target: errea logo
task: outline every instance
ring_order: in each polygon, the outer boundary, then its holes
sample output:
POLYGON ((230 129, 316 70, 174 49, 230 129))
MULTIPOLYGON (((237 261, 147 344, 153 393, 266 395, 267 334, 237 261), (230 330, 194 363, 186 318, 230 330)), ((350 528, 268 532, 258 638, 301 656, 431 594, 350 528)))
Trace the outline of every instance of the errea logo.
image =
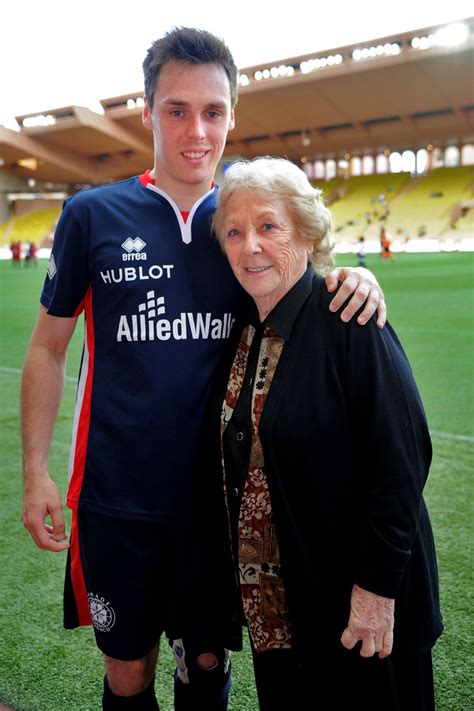
POLYGON ((123 261, 140 260, 147 260, 147 254, 141 250, 147 245, 141 238, 137 237, 134 238, 128 237, 121 245, 125 251, 122 255, 123 261))
POLYGON ((53 253, 51 253, 48 263, 47 271, 49 279, 52 280, 57 271, 56 265, 53 253))

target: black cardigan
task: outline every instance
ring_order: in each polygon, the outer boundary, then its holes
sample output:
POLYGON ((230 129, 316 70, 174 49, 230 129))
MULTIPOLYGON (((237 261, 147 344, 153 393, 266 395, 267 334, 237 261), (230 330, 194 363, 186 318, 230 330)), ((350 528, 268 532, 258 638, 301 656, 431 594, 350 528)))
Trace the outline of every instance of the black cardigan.
MULTIPOLYGON (((281 355, 260 421, 260 434, 279 545, 295 648, 306 653, 317 635, 318 643, 340 647, 340 636, 349 619, 351 589, 354 583, 379 595, 395 598, 394 649, 415 653, 430 649, 442 631, 436 558, 431 527, 422 493, 430 466, 432 450, 424 410, 406 355, 389 323, 380 331, 373 320, 365 327, 359 326, 354 319, 347 325, 328 310, 329 296, 322 278, 314 274, 311 294, 300 310, 281 355)), ((235 570, 229 558, 227 522, 224 510, 220 448, 220 413, 230 368, 242 329, 237 328, 216 373, 202 436, 195 481, 197 517, 205 531, 207 555, 215 555, 201 588, 213 580, 214 594, 204 596, 213 601, 212 611, 222 632, 231 601, 236 601, 235 570), (215 590, 222 605, 217 606, 215 590)))

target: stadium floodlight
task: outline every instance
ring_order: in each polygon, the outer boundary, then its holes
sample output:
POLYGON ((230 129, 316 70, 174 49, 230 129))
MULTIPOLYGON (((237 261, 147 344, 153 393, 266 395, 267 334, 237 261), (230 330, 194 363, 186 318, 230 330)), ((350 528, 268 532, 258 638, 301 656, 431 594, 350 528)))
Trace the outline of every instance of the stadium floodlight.
POLYGON ((247 86, 250 84, 250 80, 247 74, 244 73, 244 74, 239 75, 239 85, 242 86, 247 86))
POLYGON ((54 125, 56 122, 56 118, 52 115, 37 114, 39 115, 26 117, 22 122, 23 127, 27 128, 43 126, 54 125))
POLYGON ((37 158, 33 157, 29 157, 27 158, 17 159, 17 164, 24 168, 28 169, 26 170, 34 171, 38 170, 39 164, 39 162, 37 158))
POLYGON ((463 23, 455 23, 439 29, 434 35, 436 44, 441 46, 452 47, 461 45, 467 40, 469 33, 467 26, 463 23))
POLYGON ((303 130, 302 133, 301 138, 301 142, 304 147, 306 147, 310 145, 311 143, 311 139, 308 135, 306 130, 303 130))
POLYGON ((468 40, 469 30, 465 23, 455 23, 442 27, 435 32, 424 36, 416 36, 412 38, 411 43, 412 48, 423 50, 436 46, 453 47, 459 46, 468 40))
POLYGON ((299 68, 302 74, 307 74, 316 69, 324 68, 329 66, 333 66, 341 64, 343 62, 344 58, 342 54, 339 53, 334 55, 330 55, 326 57, 313 58, 308 60, 302 61, 299 68))
POLYGON ((400 53, 402 48, 398 41, 393 43, 387 43, 383 45, 372 46, 355 49, 352 53, 352 59, 357 62, 366 59, 378 57, 384 55, 388 56, 392 55, 396 55, 400 53))

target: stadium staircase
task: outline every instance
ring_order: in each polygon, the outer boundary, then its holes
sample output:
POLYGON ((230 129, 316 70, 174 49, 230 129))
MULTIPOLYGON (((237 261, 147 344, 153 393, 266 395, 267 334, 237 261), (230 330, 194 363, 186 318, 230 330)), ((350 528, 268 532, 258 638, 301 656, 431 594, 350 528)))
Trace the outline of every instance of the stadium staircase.
POLYGON ((454 216, 463 214, 460 210, 456 211, 456 207, 472 197, 474 175, 472 166, 451 168, 440 168, 421 178, 411 179, 408 190, 400 195, 393 203, 386 221, 386 227, 392 235, 402 234, 411 238, 437 238, 445 236, 456 223, 461 227, 468 227, 468 220, 464 223, 454 216))

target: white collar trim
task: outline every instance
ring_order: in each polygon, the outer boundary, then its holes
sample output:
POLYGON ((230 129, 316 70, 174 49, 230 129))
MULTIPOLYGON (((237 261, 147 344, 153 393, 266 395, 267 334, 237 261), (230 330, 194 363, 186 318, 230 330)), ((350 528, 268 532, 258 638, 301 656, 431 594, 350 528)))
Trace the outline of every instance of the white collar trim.
POLYGON ((206 198, 213 192, 214 188, 212 188, 195 202, 189 214, 186 223, 184 220, 180 209, 170 196, 165 192, 149 182, 146 184, 146 188, 156 192, 168 201, 172 207, 176 215, 181 231, 182 240, 186 245, 192 242, 192 235, 191 226, 194 215, 199 207, 206 198))

